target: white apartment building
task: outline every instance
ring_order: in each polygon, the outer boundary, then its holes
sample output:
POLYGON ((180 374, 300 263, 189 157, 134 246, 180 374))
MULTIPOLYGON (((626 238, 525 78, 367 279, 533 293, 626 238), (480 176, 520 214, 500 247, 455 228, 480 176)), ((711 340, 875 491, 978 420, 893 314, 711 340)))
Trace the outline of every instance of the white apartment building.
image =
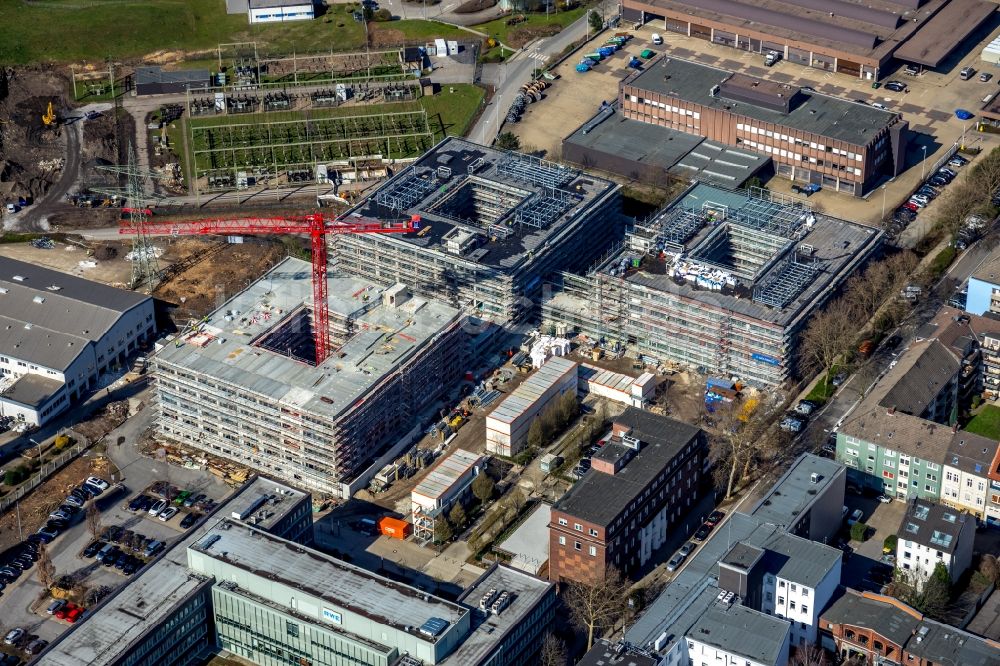
POLYGON ((976 526, 976 522, 971 514, 954 510, 950 507, 924 500, 915 499, 909 503, 897 534, 896 566, 904 571, 918 587, 932 575, 938 563, 942 563, 948 569, 952 582, 956 581, 971 564, 976 526))
POLYGON ((123 365, 156 331, 152 298, 148 296, 115 288, 16 260, 0 257, 0 415, 9 416, 33 425, 41 425, 66 409, 96 385, 101 374, 123 365))
POLYGON ((989 502, 990 481, 988 477, 992 461, 997 454, 998 445, 996 441, 972 433, 964 432, 954 438, 947 454, 943 468, 943 479, 940 498, 942 503, 957 509, 967 511, 981 521, 985 521, 989 502))
POLYGON ((723 598, 701 615, 678 645, 686 652, 686 660, 680 659, 679 664, 722 666, 784 666, 788 664, 790 623, 763 614, 735 603, 727 603, 723 598))

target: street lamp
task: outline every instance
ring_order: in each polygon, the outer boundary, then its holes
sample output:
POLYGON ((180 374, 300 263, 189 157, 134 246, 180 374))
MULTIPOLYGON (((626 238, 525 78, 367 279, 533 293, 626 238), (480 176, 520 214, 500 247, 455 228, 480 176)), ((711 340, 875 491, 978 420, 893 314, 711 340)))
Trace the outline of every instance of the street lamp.
POLYGON ((926 170, 926 158, 927 146, 925 145, 921 147, 923 152, 922 167, 922 175, 921 180, 925 180, 926 170))
POLYGON ((43 469, 41 444, 29 436, 28 441, 36 446, 38 453, 39 471, 41 474, 43 469))
POLYGON ((882 210, 882 220, 884 221, 886 213, 886 186, 884 183, 881 187, 883 195, 882 210))

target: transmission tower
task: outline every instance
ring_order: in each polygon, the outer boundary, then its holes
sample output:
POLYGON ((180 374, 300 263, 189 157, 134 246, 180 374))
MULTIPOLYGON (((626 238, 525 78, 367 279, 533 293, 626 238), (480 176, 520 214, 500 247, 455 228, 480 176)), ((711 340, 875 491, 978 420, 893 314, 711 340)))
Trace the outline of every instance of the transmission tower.
POLYGON ((146 224, 151 213, 150 206, 162 201, 165 197, 153 191, 151 180, 160 179, 161 175, 138 167, 134 147, 130 141, 128 148, 126 164, 105 166, 99 168, 110 173, 118 174, 120 182, 124 181, 124 187, 93 188, 97 191, 122 200, 122 211, 128 218, 123 218, 133 230, 132 261, 132 273, 131 288, 151 293, 160 274, 158 261, 146 230, 146 224))

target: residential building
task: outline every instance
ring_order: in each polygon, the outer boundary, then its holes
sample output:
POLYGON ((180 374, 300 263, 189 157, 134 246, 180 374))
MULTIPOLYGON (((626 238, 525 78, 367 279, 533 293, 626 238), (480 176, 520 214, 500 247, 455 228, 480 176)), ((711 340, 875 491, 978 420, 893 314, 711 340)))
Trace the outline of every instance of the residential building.
POLYGON ((640 24, 648 23, 667 32, 666 40, 674 33, 734 48, 738 51, 765 54, 772 52, 789 62, 851 77, 874 81, 891 72, 894 60, 921 67, 937 68, 992 15, 995 5, 977 0, 890 0, 859 6, 854 3, 843 3, 834 7, 820 2, 798 3, 787 0, 768 0, 762 4, 732 0, 622 0, 622 20, 640 24))
POLYGON ((929 619, 914 609, 893 598, 868 592, 860 593, 847 589, 821 616, 823 646, 837 654, 841 661, 853 660, 866 666, 880 666, 890 664, 905 664, 915 666, 994 666, 1000 658, 1000 643, 967 632, 929 619))
POLYGON ((734 191, 697 183, 644 223, 634 225, 627 233, 625 244, 615 248, 583 276, 565 272, 558 275, 542 305, 542 322, 568 334, 575 331, 643 360, 680 364, 713 375, 741 378, 744 383, 764 387, 777 387, 798 372, 798 341, 806 322, 882 244, 881 231, 812 211, 804 199, 790 198, 761 189, 734 191))
POLYGON ((346 563, 226 514, 231 507, 227 504, 51 645, 38 663, 47 666, 151 666, 155 664, 187 664, 217 649, 262 666, 291 662, 351 666, 406 666, 440 664, 447 666, 513 666, 532 662, 553 619, 556 590, 552 584, 503 565, 494 565, 452 602, 346 563))
POLYGON ((993 459, 987 472, 987 477, 989 482, 988 491, 988 497, 986 505, 986 522, 989 526, 994 527, 1000 526, 1000 446, 998 446, 993 459))
POLYGON ((312 317, 312 272, 308 262, 288 257, 202 320, 162 347, 152 358, 156 391, 157 429, 160 435, 328 496, 346 498, 365 485, 399 449, 411 443, 420 433, 419 415, 446 394, 465 371, 465 338, 462 313, 447 304, 413 295, 403 284, 387 287, 338 275, 327 276, 332 352, 321 364, 316 364, 312 317))
POLYGON ((690 531, 697 526, 698 517, 688 515, 690 508, 697 503, 707 484, 707 442, 705 434, 699 428, 631 407, 613 420, 611 439, 592 458, 592 469, 552 506, 549 536, 549 579, 555 581, 589 581, 603 578, 607 570, 613 567, 628 576, 637 573, 674 530, 690 531))
POLYGON ((749 513, 753 517, 782 527, 790 534, 821 543, 828 543, 840 529, 847 476, 845 465, 807 452, 797 458, 786 472, 769 490, 749 513))
POLYGON ((661 56, 625 78, 620 84, 619 104, 622 117, 701 136, 728 146, 765 155, 773 159, 775 174, 800 183, 813 183, 826 189, 863 197, 884 178, 898 175, 904 168, 909 124, 897 113, 799 87, 737 73, 675 57, 661 56))
POLYGON ((50 269, 4 257, 0 257, 0 364, 0 414, 31 425, 43 425, 81 399, 98 386, 101 376, 121 369, 139 350, 152 341, 156 333, 153 302, 149 296, 111 287, 50 269))
POLYGON ((952 439, 943 468, 943 479, 940 498, 942 503, 962 511, 967 511, 978 521, 985 521, 990 481, 988 475, 991 464, 998 451, 998 441, 968 432, 960 432, 952 439))
POLYGON ((966 302, 966 311, 972 314, 981 315, 989 313, 1000 316, 1000 251, 990 256, 969 278, 966 302))
POLYGON ((907 508, 897 533, 896 566, 904 571, 904 575, 911 577, 913 584, 920 587, 930 578, 939 563, 944 565, 950 574, 952 582, 956 581, 971 564, 976 530, 976 521, 971 515, 927 500, 913 499, 908 502, 907 508))
POLYGON ((660 661, 656 655, 637 647, 622 641, 612 644, 603 639, 598 639, 592 649, 585 654, 581 660, 577 662, 577 666, 660 666, 660 661))
POLYGON ((571 392, 575 397, 577 390, 577 364, 560 356, 553 356, 543 363, 531 376, 508 395, 486 416, 486 450, 490 453, 507 457, 515 457, 527 447, 529 430, 535 419, 540 417, 565 394, 571 392))
POLYGON ((966 313, 951 307, 942 307, 935 319, 918 328, 916 334, 917 340, 937 338, 962 362, 959 376, 957 401, 961 410, 970 407, 974 395, 980 395, 989 400, 995 399, 1000 388, 1000 337, 1000 320, 989 316, 982 316, 966 313))
POLYGON ((790 648, 806 645, 816 639, 819 617, 836 591, 840 577, 842 554, 838 549, 786 533, 783 528, 742 513, 735 513, 705 542, 698 547, 672 581, 625 632, 626 643, 656 657, 656 664, 692 664, 724 662, 728 664, 787 664, 790 648))
POLYGON ((455 449, 439 461, 423 478, 411 492, 411 511, 415 540, 425 543, 434 538, 435 521, 446 516, 455 503, 464 501, 467 497, 473 481, 484 470, 484 457, 462 449, 455 449))
POLYGON ((333 239, 337 268, 362 279, 378 282, 402 282, 423 293, 448 302, 481 319, 499 324, 520 321, 535 314, 544 280, 559 270, 585 270, 609 244, 622 237, 620 186, 611 181, 523 154, 498 150, 449 136, 411 165, 401 169, 346 214, 388 220, 420 216, 421 230, 408 234, 383 234, 335 235, 333 239))

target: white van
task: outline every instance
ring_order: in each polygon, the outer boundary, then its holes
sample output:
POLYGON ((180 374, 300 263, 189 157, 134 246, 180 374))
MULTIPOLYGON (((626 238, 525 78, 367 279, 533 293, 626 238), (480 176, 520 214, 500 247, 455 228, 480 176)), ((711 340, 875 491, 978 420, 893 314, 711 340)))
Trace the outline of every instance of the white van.
POLYGON ((663 39, 661 35, 657 33, 653 33, 652 36, 652 43, 655 45, 662 45, 663 43, 663 39))

